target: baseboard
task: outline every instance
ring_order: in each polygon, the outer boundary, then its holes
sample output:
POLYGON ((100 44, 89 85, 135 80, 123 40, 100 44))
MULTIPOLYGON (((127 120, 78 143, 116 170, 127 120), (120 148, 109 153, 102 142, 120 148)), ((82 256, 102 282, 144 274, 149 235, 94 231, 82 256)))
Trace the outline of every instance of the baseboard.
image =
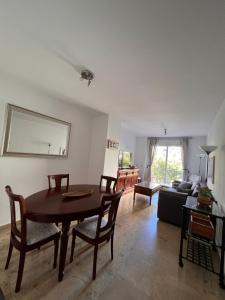
POLYGON ((4 230, 9 229, 11 228, 11 224, 5 224, 0 226, 0 230, 4 230))

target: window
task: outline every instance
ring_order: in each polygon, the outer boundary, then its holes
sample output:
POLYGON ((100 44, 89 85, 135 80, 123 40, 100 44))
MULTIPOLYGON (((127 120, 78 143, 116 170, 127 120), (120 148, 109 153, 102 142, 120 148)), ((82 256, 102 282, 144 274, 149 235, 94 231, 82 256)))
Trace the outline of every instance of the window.
POLYGON ((180 146, 157 146, 156 151, 152 165, 151 172, 151 181, 155 183, 160 183, 169 184, 174 180, 182 180, 183 174, 182 154, 182 150, 180 146))

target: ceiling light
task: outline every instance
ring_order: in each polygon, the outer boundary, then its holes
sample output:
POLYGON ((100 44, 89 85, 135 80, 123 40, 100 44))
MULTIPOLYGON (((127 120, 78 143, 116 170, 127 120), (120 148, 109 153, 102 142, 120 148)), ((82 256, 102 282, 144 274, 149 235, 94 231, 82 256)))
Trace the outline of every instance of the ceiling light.
POLYGON ((84 70, 82 71, 81 72, 81 79, 84 80, 82 79, 88 80, 88 85, 89 87, 94 78, 94 73, 88 70, 84 70))

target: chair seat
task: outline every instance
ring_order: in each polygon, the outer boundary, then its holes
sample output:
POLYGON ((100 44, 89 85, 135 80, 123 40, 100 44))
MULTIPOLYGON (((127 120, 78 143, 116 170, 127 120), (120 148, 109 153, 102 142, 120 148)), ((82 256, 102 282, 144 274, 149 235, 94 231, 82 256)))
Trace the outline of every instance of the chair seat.
MULTIPOLYGON (((97 230, 98 216, 94 216, 86 219, 82 222, 78 224, 75 228, 75 230, 88 237, 92 239, 95 239, 97 230)), ((101 237, 103 236, 111 230, 111 227, 103 232, 101 232, 99 236, 101 237)), ((107 221, 103 219, 102 218, 101 227, 101 228, 105 226, 107 223, 107 221)))
MULTIPOLYGON (((56 234, 60 231, 58 227, 55 224, 51 223, 40 223, 27 220, 27 245, 31 245, 38 242, 48 238, 55 234, 56 234)), ((18 236, 17 239, 19 239, 18 236)))

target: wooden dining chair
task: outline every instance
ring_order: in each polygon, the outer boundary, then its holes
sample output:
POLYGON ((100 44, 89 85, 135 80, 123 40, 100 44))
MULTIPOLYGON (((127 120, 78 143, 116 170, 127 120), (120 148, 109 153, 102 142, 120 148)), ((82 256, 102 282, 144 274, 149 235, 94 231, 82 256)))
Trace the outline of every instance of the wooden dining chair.
POLYGON ((62 180, 65 179, 66 179, 66 186, 68 190, 69 184, 69 174, 57 174, 55 175, 48 175, 47 178, 48 176, 49 189, 52 189, 53 187, 51 183, 52 183, 53 180, 55 184, 55 189, 58 190, 61 188, 62 184, 62 180))
POLYGON ((87 219, 77 225, 72 231, 72 242, 70 262, 73 261, 75 245, 75 240, 77 236, 87 242, 94 246, 93 274, 91 275, 94 281, 96 277, 96 270, 98 249, 99 245, 105 241, 109 241, 111 238, 111 258, 113 261, 113 246, 114 232, 117 213, 119 204, 123 191, 121 191, 110 195, 105 195, 102 197, 101 204, 98 215, 87 219))
POLYGON ((10 203, 11 217, 11 231, 9 247, 7 260, 6 262, 5 269, 8 269, 9 263, 11 258, 13 247, 20 251, 19 267, 17 277, 15 292, 19 292, 20 290, 22 279, 26 252, 39 248, 43 245, 49 242, 54 241, 54 260, 53 267, 56 268, 57 264, 58 247, 59 243, 60 236, 60 232, 58 228, 55 224, 49 223, 39 223, 28 220, 26 216, 26 204, 23 196, 13 194, 12 190, 10 186, 6 186, 5 190, 8 195, 10 203), (19 205, 20 211, 20 225, 21 226, 17 227, 16 216, 16 203, 20 204, 19 205))
POLYGON ((115 193, 117 181, 117 178, 103 175, 101 175, 100 184, 100 188, 104 187, 103 186, 104 181, 106 183, 105 187, 106 189, 106 191, 110 191, 112 189, 115 193))
POLYGON ((5 300, 5 298, 3 293, 0 287, 0 300, 5 300))

